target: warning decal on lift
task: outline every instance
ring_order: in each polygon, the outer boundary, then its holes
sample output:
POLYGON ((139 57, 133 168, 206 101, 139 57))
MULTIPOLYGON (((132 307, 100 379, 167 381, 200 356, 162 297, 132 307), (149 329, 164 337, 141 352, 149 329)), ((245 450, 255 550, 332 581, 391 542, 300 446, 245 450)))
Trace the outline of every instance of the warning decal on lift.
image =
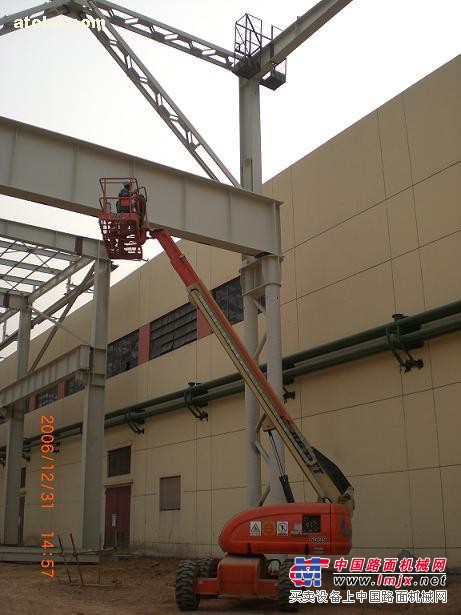
POLYGON ((280 536, 288 536, 288 521, 277 521, 277 535, 280 536))
POLYGON ((261 521, 250 521, 250 536, 261 536, 261 521))

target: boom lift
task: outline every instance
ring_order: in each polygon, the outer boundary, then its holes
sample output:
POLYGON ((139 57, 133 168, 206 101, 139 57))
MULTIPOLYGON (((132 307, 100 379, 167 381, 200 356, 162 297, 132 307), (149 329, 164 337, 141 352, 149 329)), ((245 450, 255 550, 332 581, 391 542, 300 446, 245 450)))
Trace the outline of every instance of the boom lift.
POLYGON ((250 355, 209 291, 165 229, 148 229, 145 219, 145 188, 139 188, 136 178, 129 178, 133 206, 129 213, 111 213, 110 201, 116 198, 107 196, 107 186, 121 181, 120 177, 100 179, 102 189, 100 223, 109 258, 142 258, 142 245, 148 236, 158 240, 185 286, 190 300, 205 318, 242 377, 257 399, 268 421, 265 427, 270 437, 273 430, 277 432, 318 495, 318 503, 294 503, 287 477, 281 473, 280 478, 288 503, 250 509, 236 515, 227 522, 220 535, 220 546, 226 554, 222 559, 188 560, 181 562, 177 571, 176 594, 177 606, 182 610, 196 610, 201 597, 235 596, 246 595, 276 597, 281 610, 293 610, 288 601, 292 585, 288 575, 292 562, 286 559, 280 566, 278 574, 272 573, 264 554, 287 554, 306 555, 347 554, 351 547, 351 518, 354 507, 353 487, 338 467, 319 451, 310 445, 250 355))

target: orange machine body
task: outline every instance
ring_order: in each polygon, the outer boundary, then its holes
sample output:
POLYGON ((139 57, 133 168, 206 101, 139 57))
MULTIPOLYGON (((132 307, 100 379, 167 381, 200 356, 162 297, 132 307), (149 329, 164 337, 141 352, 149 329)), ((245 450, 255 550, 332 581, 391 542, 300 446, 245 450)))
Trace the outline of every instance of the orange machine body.
POLYGON ((226 552, 233 555, 253 554, 294 554, 298 555, 345 554, 350 551, 352 534, 350 513, 344 504, 316 503, 290 503, 265 506, 244 511, 231 518, 225 525, 220 536, 220 546, 226 552))

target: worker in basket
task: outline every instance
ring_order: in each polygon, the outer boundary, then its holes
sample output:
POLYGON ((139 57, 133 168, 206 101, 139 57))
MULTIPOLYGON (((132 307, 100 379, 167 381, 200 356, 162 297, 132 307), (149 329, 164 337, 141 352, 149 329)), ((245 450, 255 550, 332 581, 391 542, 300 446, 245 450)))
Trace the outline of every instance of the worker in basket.
POLYGON ((131 213, 131 197, 130 182, 125 182, 121 191, 120 191, 118 196, 119 198, 116 203, 117 213, 131 213))

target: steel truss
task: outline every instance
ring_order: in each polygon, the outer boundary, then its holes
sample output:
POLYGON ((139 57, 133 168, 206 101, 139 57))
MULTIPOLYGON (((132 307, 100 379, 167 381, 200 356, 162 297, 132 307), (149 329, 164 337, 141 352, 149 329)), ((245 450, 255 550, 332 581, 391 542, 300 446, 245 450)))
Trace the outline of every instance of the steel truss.
MULTIPOLYGON (((117 32, 114 27, 119 27, 141 35, 232 71, 240 77, 240 151, 241 185, 248 190, 261 193, 261 144, 260 133, 259 88, 261 84, 274 89, 284 82, 275 68, 285 61, 288 55, 353 0, 322 0, 269 42, 255 51, 254 56, 231 52, 186 33, 104 0, 78 0, 54 1, 16 15, 44 14, 47 18, 64 15, 78 19, 92 18, 105 19, 106 32, 92 29, 93 33, 209 177, 217 181, 220 172, 234 185, 239 185, 236 179, 158 82, 117 32), (272 74, 264 79, 267 72, 272 74), (205 159, 204 154, 212 161, 205 159)), ((268 378, 277 394, 281 395, 282 375, 280 332, 280 263, 276 256, 267 260, 272 271, 271 282, 265 285, 267 314, 268 378)), ((258 442, 259 410, 248 389, 245 394, 247 439, 247 504, 254 507, 263 501, 266 494, 261 495, 258 442)), ((252 294, 254 278, 264 278, 266 264, 257 264, 258 271, 251 271, 253 258, 243 258, 243 275, 248 294, 244 295, 245 315, 245 341, 250 353, 258 354, 262 346, 258 341, 257 309, 252 294)), ((275 455, 271 457, 271 488, 274 500, 280 499, 280 493, 273 493, 278 484, 274 463, 275 456, 283 465, 283 448, 275 441, 275 455)), ((13 31, 13 15, 0 20, 0 35, 13 31)))
MULTIPOLYGON (((50 241, 50 233, 42 229, 23 224, 0 220, 0 322, 3 326, 3 333, 0 342, 0 352, 18 339, 20 327, 15 327, 7 333, 8 322, 25 309, 32 309, 37 315, 31 319, 31 327, 50 319, 54 326, 43 346, 39 351, 29 371, 33 371, 39 363, 62 321, 79 295, 93 286, 93 267, 80 284, 47 307, 39 310, 34 306, 34 302, 87 266, 93 261, 93 257, 80 254, 77 247, 84 244, 74 237, 64 233, 51 232, 54 241, 50 241), (58 319, 53 319, 53 315, 64 307, 64 311, 58 319), (32 237, 38 238, 33 241, 32 237)), ((103 260, 107 258, 103 245, 98 240, 84 239, 91 247, 85 251, 94 256, 97 252, 103 260)))

